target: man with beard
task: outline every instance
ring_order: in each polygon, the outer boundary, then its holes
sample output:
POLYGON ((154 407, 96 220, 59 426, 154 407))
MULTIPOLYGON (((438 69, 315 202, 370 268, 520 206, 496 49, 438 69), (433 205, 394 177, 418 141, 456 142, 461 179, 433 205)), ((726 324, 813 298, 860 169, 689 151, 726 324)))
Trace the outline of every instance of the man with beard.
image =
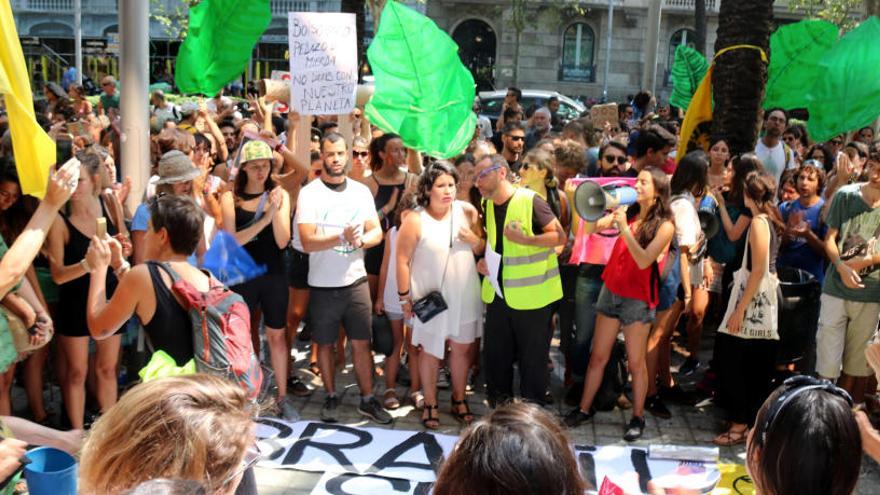
POLYGON ((632 177, 636 177, 640 171, 650 166, 666 170, 667 163, 670 159, 669 154, 676 143, 675 136, 659 125, 650 125, 633 133, 636 136, 630 141, 630 146, 636 160, 632 163, 633 172, 632 177))
MULTIPOLYGON (((590 358, 590 349, 594 331, 596 315, 595 306, 603 283, 601 277, 605 267, 604 261, 591 259, 580 263, 575 284, 575 332, 570 349, 571 374, 572 384, 565 398, 566 405, 577 405, 580 401, 588 363, 590 358)), ((636 177, 638 173, 635 169, 629 167, 625 144, 616 141, 611 141, 600 148, 597 177, 636 177)), ((610 230, 591 234, 587 241, 589 243, 602 243, 611 248, 616 240, 618 234, 610 230)), ((577 226, 579 218, 573 218, 572 232, 578 232, 577 226)), ((589 250, 594 253, 599 250, 589 250)))
POLYGON ((512 121, 505 125, 502 131, 501 139, 503 146, 501 154, 507 162, 509 170, 515 174, 518 173, 520 162, 523 152, 526 134, 524 126, 519 122, 512 121))
POLYGON ((783 170, 796 168, 796 164, 792 150, 781 139, 787 124, 787 114, 782 108, 774 108, 766 111, 763 126, 764 134, 758 141, 754 151, 768 173, 778 184, 783 170))
POLYGON ((525 150, 528 151, 531 149, 542 139, 550 136, 552 115, 550 109, 543 107, 536 110, 533 115, 531 121, 531 128, 526 135, 525 140, 525 150))
POLYGON ((318 364, 327 394, 321 413, 322 421, 337 422, 339 401, 335 388, 335 367, 332 353, 338 338, 339 329, 342 325, 351 344, 356 379, 361 392, 361 400, 357 411, 381 424, 388 424, 393 420, 372 394, 372 360, 370 347, 372 307, 364 262, 364 250, 381 243, 382 233, 372 195, 367 186, 346 177, 350 154, 342 134, 328 133, 321 141, 323 172, 319 178, 301 189, 297 203, 297 223, 304 251, 310 253, 308 283, 311 290, 309 305, 310 325, 313 341, 318 345, 318 364))

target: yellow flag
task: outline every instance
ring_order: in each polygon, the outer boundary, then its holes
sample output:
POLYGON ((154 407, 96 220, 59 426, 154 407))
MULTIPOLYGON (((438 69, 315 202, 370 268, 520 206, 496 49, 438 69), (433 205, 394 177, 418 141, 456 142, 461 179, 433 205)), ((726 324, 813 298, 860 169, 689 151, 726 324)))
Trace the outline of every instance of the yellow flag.
POLYGON ((36 122, 33 107, 33 99, 28 75, 9 0, 0 0, 0 94, 4 95, 13 145, 15 161, 23 193, 42 198, 45 193, 50 167, 56 160, 54 142, 36 122))
POLYGON ((690 151, 701 149, 708 152, 712 118, 712 86, 711 81, 714 68, 714 62, 707 71, 702 81, 695 92, 687 109, 681 128, 680 139, 676 155, 676 161, 680 160, 690 151))

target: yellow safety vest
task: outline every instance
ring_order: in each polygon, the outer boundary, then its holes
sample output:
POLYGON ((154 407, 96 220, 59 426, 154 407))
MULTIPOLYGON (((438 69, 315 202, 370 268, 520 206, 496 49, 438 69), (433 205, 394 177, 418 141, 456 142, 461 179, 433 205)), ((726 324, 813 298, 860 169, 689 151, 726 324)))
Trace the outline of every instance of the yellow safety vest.
MULTIPOLYGON (((553 249, 516 244, 502 235, 503 249, 502 262, 503 266, 501 283, 505 302, 511 309, 526 310, 542 308, 562 298, 562 287, 556 253, 553 249)), ((525 232, 532 233, 533 201, 534 191, 518 187, 509 201, 504 225, 516 221, 520 223, 525 232)), ((494 203, 486 201, 486 229, 489 245, 495 247, 497 238, 494 203)), ((481 298, 487 304, 493 301, 496 294, 487 277, 483 279, 481 298)))

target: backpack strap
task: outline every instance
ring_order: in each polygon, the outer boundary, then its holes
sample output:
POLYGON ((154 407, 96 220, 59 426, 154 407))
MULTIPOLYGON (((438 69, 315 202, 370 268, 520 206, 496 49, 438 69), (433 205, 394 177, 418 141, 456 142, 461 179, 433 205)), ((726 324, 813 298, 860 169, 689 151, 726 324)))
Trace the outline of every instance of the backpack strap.
POLYGON ((181 279, 178 273, 172 268, 168 262, 163 262, 149 261, 146 263, 155 265, 163 270, 171 277, 172 285, 181 279))

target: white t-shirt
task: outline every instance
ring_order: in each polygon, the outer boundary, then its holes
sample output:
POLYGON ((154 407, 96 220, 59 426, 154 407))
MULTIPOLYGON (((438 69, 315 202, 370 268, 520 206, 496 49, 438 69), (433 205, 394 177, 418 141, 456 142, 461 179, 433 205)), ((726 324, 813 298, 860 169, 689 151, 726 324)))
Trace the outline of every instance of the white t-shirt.
MULTIPOLYGON (((368 219, 378 219, 372 195, 366 186, 356 181, 346 178, 345 186, 338 191, 327 187, 322 180, 315 180, 301 189, 298 197, 296 218, 297 228, 302 224, 317 224, 317 232, 322 235, 341 235, 346 225, 363 225, 368 219)), ((363 249, 356 249, 352 246, 338 245, 331 249, 310 253, 309 260, 310 265, 308 282, 311 287, 336 288, 349 286, 366 276, 363 249)))
POLYGON ((673 214, 675 229, 676 240, 680 246, 693 246, 697 244, 701 233, 701 229, 698 215, 693 202, 693 196, 686 193, 672 200, 670 207, 673 214))
POLYGON ((781 176, 784 170, 796 167, 793 150, 788 152, 788 160, 786 160, 786 154, 782 140, 773 149, 769 148, 764 144, 763 139, 759 139, 755 149, 755 154, 762 163, 765 169, 775 180, 778 186, 781 176))

